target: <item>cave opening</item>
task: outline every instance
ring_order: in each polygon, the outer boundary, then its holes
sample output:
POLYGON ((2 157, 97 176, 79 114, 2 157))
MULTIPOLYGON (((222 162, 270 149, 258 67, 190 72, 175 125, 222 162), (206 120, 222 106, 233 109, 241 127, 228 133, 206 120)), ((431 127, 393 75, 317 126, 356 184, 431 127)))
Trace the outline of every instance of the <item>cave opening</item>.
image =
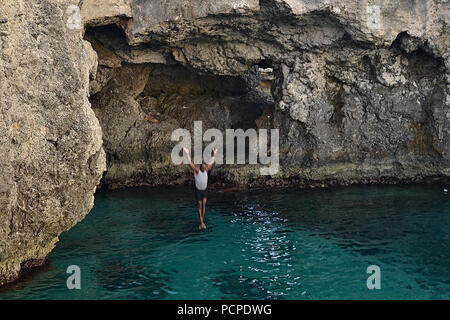
MULTIPOLYGON (((117 25, 86 28, 85 39, 90 42, 98 57, 98 66, 96 74, 90 81, 90 99, 92 107, 99 121, 103 131, 104 148, 107 155, 107 170, 102 181, 102 187, 112 188, 145 185, 168 185, 184 183, 189 177, 183 168, 174 166, 170 160, 171 150, 177 142, 171 141, 171 133, 178 128, 186 129, 193 133, 194 121, 202 121, 204 131, 213 128, 223 131, 227 129, 257 129, 265 112, 274 102, 271 91, 273 80, 273 61, 263 60, 249 67, 247 72, 239 75, 225 75, 201 72, 177 60, 171 48, 146 45, 133 47, 128 45, 125 34, 117 25)), ((248 140, 245 148, 249 150, 248 140)))

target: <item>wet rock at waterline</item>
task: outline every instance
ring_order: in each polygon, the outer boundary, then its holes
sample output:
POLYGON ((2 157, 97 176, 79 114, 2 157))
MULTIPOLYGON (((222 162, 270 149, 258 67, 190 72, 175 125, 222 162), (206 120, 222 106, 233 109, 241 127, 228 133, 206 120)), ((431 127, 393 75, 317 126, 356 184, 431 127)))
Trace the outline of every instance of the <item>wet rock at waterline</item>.
POLYGON ((82 39, 82 30, 69 30, 66 25, 67 18, 66 11, 71 1, 27 0, 2 0, 0 7, 0 200, 0 285, 15 280, 23 270, 42 265, 63 231, 68 230, 85 217, 93 205, 93 195, 105 168, 105 156, 102 146, 102 131, 88 100, 89 74, 96 65, 96 55, 90 44, 82 39))
POLYGON ((191 129, 193 120, 202 120, 205 128, 280 129, 280 172, 274 177, 262 177, 255 165, 216 166, 210 181, 228 184, 273 185, 286 183, 305 186, 340 184, 448 179, 450 175, 450 71, 449 2, 441 0, 376 2, 349 0, 312 1, 300 0, 221 1, 135 0, 82 1, 80 29, 68 29, 67 22, 76 11, 66 11, 70 5, 79 5, 80 1, 21 0, 17 1, 3 0, 0 5, 0 177, 4 178, 0 186, 0 283, 15 280, 21 269, 41 264, 56 242, 59 234, 81 220, 92 206, 95 189, 105 168, 103 145, 107 159, 104 185, 110 187, 183 183, 191 178, 186 168, 174 166, 169 159, 174 142, 169 139, 175 128, 191 129))

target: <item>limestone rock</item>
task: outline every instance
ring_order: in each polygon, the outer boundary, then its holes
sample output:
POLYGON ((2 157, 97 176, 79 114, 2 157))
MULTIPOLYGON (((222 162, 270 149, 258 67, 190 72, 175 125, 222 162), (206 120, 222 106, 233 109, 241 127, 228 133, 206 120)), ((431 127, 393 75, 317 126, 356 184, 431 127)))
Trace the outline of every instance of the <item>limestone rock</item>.
POLYGON ((203 18, 212 15, 240 13, 241 14, 246 14, 259 9, 259 1, 255 0, 208 0, 199 2, 195 0, 155 0, 151 1, 133 1, 132 6, 132 15, 133 19, 128 22, 127 31, 132 43, 136 43, 144 41, 149 38, 146 36, 155 28, 159 28, 159 25, 169 22, 179 22, 203 18))
POLYGON ((131 0, 82 0, 81 12, 82 20, 85 25, 105 25, 118 22, 123 18, 130 18, 132 14, 130 3, 131 0))
MULTIPOLYGON (((132 18, 118 25, 117 31, 93 30, 94 35, 126 62, 143 66, 150 62, 153 68, 144 90, 136 99, 172 120, 184 128, 198 118, 213 126, 223 127, 237 125, 236 118, 245 118, 244 113, 255 116, 254 107, 261 118, 243 121, 259 127, 281 129, 281 172, 275 179, 298 181, 335 181, 340 184, 351 182, 413 181, 438 178, 448 179, 450 168, 449 158, 450 136, 449 2, 438 0, 415 1, 297 0, 230 1, 145 1, 131 0, 132 18), (226 93, 216 89, 231 83, 229 79, 240 79, 242 90, 232 90, 226 93), (164 59, 156 61, 144 57, 158 51, 164 59), (182 65, 190 74, 181 77, 176 70, 182 65), (154 67, 156 63, 161 63, 165 73, 162 77, 154 67), (200 79, 206 75, 215 84, 210 87, 200 79), (134 59, 122 52, 135 52, 134 59), (232 108, 230 100, 241 108, 232 108), (270 70, 269 75, 259 70, 270 70)), ((246 183, 255 178, 251 170, 235 170, 223 167, 223 175, 236 183, 246 183)), ((154 152, 164 154, 163 150, 147 149, 147 156, 151 158, 154 152)))
POLYGON ((58 240, 58 236, 84 218, 93 206, 93 194, 105 168, 105 156, 102 147, 102 135, 99 123, 90 107, 88 99, 89 74, 95 73, 96 57, 89 44, 82 39, 82 30, 71 29, 66 25, 69 18, 66 12, 72 1, 26 0, 3 0, 0 5, 0 40, 1 44, 0 59, 0 175, 2 179, 0 190, 0 284, 15 280, 23 269, 42 264, 58 240))

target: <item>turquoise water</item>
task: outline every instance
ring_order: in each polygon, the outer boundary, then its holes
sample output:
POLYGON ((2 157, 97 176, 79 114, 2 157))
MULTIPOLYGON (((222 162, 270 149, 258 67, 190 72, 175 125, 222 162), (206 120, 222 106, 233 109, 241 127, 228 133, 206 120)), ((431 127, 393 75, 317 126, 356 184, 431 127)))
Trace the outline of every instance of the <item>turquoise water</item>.
POLYGON ((196 213, 191 188, 160 189, 144 188, 97 193, 94 210, 78 225, 63 235, 51 255, 49 264, 38 272, 31 273, 19 283, 0 290, 0 299, 450 299, 450 196, 439 187, 385 187, 356 187, 321 190, 282 190, 209 194, 206 221, 207 231, 198 231, 196 213), (68 290, 66 286, 66 268, 71 265, 78 265, 81 270, 81 290, 68 290), (381 290, 368 290, 366 269, 369 265, 378 265, 381 270, 381 290))

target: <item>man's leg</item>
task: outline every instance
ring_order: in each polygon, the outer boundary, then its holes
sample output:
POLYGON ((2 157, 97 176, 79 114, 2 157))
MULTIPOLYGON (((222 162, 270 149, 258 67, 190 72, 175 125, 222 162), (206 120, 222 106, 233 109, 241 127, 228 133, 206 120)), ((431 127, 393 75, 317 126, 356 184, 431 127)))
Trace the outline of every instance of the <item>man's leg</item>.
POLYGON ((206 211, 206 205, 207 199, 205 196, 202 200, 202 216, 201 214, 202 220, 202 224, 203 228, 206 228, 206 225, 204 223, 204 219, 206 211))
POLYGON ((198 207, 198 211, 200 223, 199 224, 199 229, 201 229, 203 225, 203 217, 202 202, 200 199, 197 203, 198 207))

